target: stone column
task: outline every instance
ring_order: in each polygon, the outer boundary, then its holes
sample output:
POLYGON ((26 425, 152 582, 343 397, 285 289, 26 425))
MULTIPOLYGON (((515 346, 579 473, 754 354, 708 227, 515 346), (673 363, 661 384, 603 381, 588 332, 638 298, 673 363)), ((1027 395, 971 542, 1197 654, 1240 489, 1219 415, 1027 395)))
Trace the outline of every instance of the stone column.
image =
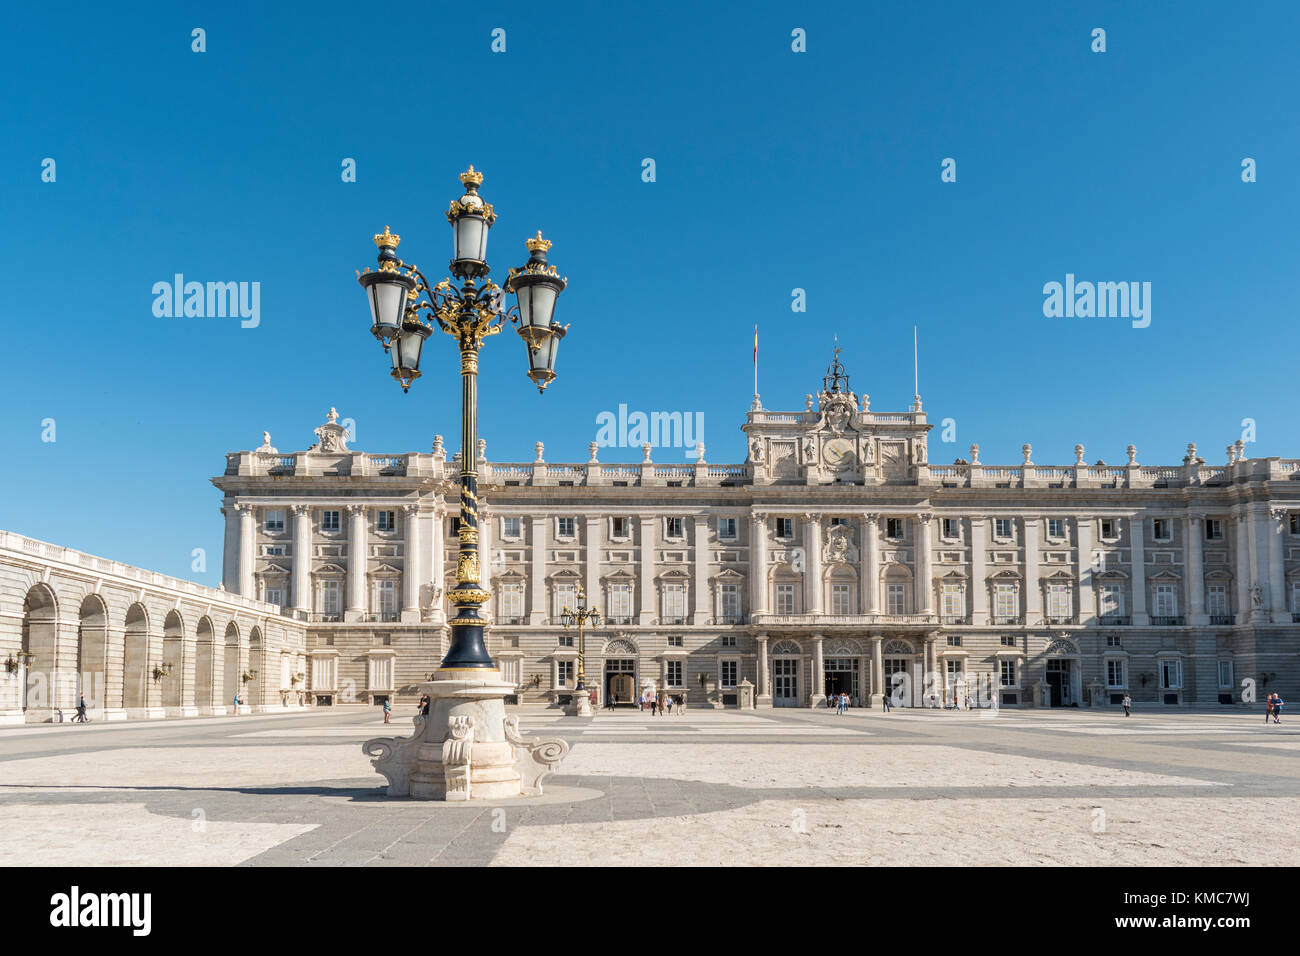
POLYGON ((1286 584, 1284 560, 1284 537, 1288 532, 1288 513, 1281 509, 1273 509, 1266 512, 1266 525, 1268 537, 1268 555, 1270 603, 1273 623, 1291 623, 1291 615, 1286 595, 1286 584))
POLYGON ((312 610, 311 578, 312 560, 312 528, 311 507, 304 505, 295 505, 291 510, 293 518, 293 543, 294 555, 292 589, 292 608, 308 613, 312 610))
POLYGON ((1262 606, 1252 609, 1251 623, 1268 623, 1271 619, 1275 599, 1271 592, 1271 578, 1269 565, 1270 551, 1270 531, 1271 523, 1266 504, 1254 501, 1249 507, 1250 551, 1252 588, 1258 587, 1262 597, 1262 606))
POLYGON ((606 612, 600 582, 600 552, 602 545, 602 534, 601 527, 604 519, 599 516, 585 516, 584 589, 587 596, 588 606, 595 606, 606 612))
MULTIPOLYGON (((816 513, 808 513, 804 515, 805 521, 804 537, 805 555, 805 613, 814 615, 823 613, 821 570, 821 515, 816 513)), ((823 691, 823 685, 818 683, 817 692, 823 691)))
POLYGON ((1193 514, 1184 518, 1186 595, 1188 617, 1186 622, 1193 626, 1204 626, 1208 624, 1208 617, 1205 611, 1205 592, 1202 553, 1203 528, 1204 516, 1199 514, 1193 514))
POLYGON ((1252 607, 1249 551, 1248 542, 1247 517, 1244 506, 1235 513, 1232 525, 1234 530, 1236 559, 1234 571, 1236 582, 1236 614, 1235 623, 1243 624, 1248 622, 1252 607))
MULTIPOLYGON (((480 584, 483 589, 490 592, 493 574, 492 561, 493 557, 492 544, 493 513, 480 501, 478 520, 479 524, 478 532, 478 550, 480 565, 480 584)), ((489 614, 495 613, 495 605, 493 601, 488 604, 489 614)))
POLYGON ((1043 597, 1039 575, 1039 529, 1040 517, 1036 515, 1028 515, 1023 518, 1025 603, 1025 613, 1024 624, 1029 625, 1041 624, 1044 619, 1043 597))
POLYGON ((250 598, 257 598, 255 585, 254 572, 256 561, 256 534, 254 508, 248 504, 240 504, 236 506, 239 516, 239 546, 238 581, 239 595, 250 598))
POLYGON ((347 590, 344 621, 357 621, 363 618, 366 610, 367 534, 365 506, 353 504, 347 506, 349 521, 348 548, 347 590))
POLYGON ((879 593, 880 583, 879 576, 878 513, 865 513, 862 517, 862 530, 863 552, 860 563, 861 571, 860 592, 862 596, 862 613, 867 614, 879 613, 879 593))
POLYGON ((881 698, 890 691, 884 684, 882 647, 884 635, 877 633, 871 635, 871 707, 881 706, 881 698))
POLYGON ((1149 622, 1147 611, 1145 584, 1145 562, 1144 549, 1145 527, 1144 520, 1140 514, 1128 518, 1131 557, 1132 587, 1132 626, 1146 626, 1149 622))
POLYGON ((234 503, 222 506, 221 511, 225 519, 222 572, 222 587, 231 594, 238 593, 240 584, 239 572, 240 548, 240 511, 234 503))
POLYGON ((445 581, 445 546, 444 542, 445 530, 445 513, 440 505, 436 505, 431 517, 430 556, 434 612, 432 616, 435 623, 443 623, 446 618, 444 600, 446 592, 445 581))
POLYGON ((548 620, 546 601, 545 567, 546 517, 534 516, 531 521, 530 593, 529 625, 542 625, 548 620))
POLYGON ((813 672, 812 680, 813 686, 809 695, 809 706, 814 708, 825 703, 825 690, 823 644, 823 635, 815 632, 812 636, 813 642, 813 656, 812 660, 813 672))
POLYGON ((756 707, 763 708, 770 708, 772 704, 770 685, 770 668, 768 654, 768 635, 759 633, 756 637, 757 647, 757 674, 756 707))
POLYGON ((693 586, 694 594, 692 624, 699 625, 707 624, 710 618, 709 609, 708 569, 709 563, 707 516, 694 516, 694 553, 693 586))
POLYGON ((924 639, 924 651, 925 669, 922 682, 922 702, 924 706, 929 706, 931 702, 930 698, 932 694, 940 698, 942 704, 942 676, 938 674, 936 640, 933 634, 928 634, 924 639))
POLYGON ((640 516, 640 551, 638 624, 649 625, 657 618, 654 583, 655 567, 654 558, 655 526, 656 520, 654 516, 640 516))
POLYGON ((987 517, 980 515, 973 515, 969 518, 970 532, 970 556, 972 599, 972 625, 988 626, 989 621, 989 595, 986 566, 987 550, 987 517))
POLYGON ((752 512, 750 518, 750 562, 749 566, 751 593, 751 614, 762 614, 768 612, 767 577, 767 514, 762 512, 752 512))
POLYGON ((1077 567, 1079 623, 1085 625, 1096 625, 1096 598, 1092 554, 1093 548, 1091 519, 1086 516, 1081 517, 1075 516, 1077 542, 1077 567))
POLYGON ((917 557, 917 611, 922 614, 935 614, 935 603, 932 564, 933 540, 933 515, 926 511, 917 515, 918 526, 917 557))
POLYGON ((419 519, 419 509, 417 505, 408 505, 403 508, 406 537, 404 548, 403 581, 403 605, 400 619, 404 622, 419 623, 420 615, 419 584, 422 577, 420 562, 421 556, 419 519))

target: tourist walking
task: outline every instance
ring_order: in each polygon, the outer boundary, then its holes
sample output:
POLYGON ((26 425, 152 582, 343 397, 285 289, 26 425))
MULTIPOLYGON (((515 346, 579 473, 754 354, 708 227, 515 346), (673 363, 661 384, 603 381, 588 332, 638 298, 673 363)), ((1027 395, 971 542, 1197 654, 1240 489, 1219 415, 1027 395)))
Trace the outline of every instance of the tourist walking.
POLYGON ((87 715, 87 706, 85 701, 84 694, 79 696, 79 701, 76 710, 76 715, 73 721, 83 723, 90 721, 87 715))
POLYGON ((836 715, 839 716, 844 714, 844 698, 842 694, 835 694, 836 715))
POLYGON ((882 701, 883 711, 887 713, 892 709, 892 703, 890 695, 888 692, 882 695, 882 701))
POLYGON ((383 722, 387 724, 391 723, 391 706, 389 697, 384 697, 382 706, 383 716, 383 722))
POLYGON ((1125 717, 1130 716, 1132 704, 1131 696, 1125 692, 1121 701, 1125 717))
POLYGON ((1280 724, 1280 717, 1285 703, 1279 694, 1275 694, 1273 702, 1273 719, 1275 724, 1280 724))
POLYGON ((667 707, 668 715, 671 715, 673 707, 674 701, 673 697, 671 695, 667 697, 665 702, 667 707))
POLYGON ((1270 694, 1266 697, 1265 704, 1266 709, 1265 714, 1265 723, 1267 724, 1270 720, 1273 714, 1274 694, 1270 694))

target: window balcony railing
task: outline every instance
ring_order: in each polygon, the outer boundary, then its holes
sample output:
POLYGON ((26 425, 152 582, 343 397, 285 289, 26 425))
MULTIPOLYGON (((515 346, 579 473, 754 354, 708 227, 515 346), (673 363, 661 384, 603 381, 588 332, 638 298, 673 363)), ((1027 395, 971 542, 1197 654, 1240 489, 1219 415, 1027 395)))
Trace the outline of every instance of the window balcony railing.
POLYGON ((685 621, 685 618, 681 616, 666 616, 661 619, 661 624, 666 625, 684 625, 685 621))
POLYGON ((629 625, 633 624, 631 616, 613 616, 605 618, 605 622, 610 625, 629 625))
POLYGON ((1074 615, 1050 615, 1046 618, 1048 624, 1055 625, 1071 625, 1076 623, 1074 615))
POLYGON ((1021 623, 1019 615, 1005 616, 993 615, 993 621, 994 625, 1017 625, 1021 623))
POLYGON ((338 623, 343 621, 343 614, 340 612, 313 612, 308 617, 309 621, 315 623, 338 623))
POLYGON ((738 615, 720 615, 715 619, 715 623, 721 625, 736 625, 742 623, 742 618, 738 615))
POLYGON ((1099 619, 1101 624, 1105 626, 1131 626, 1131 617, 1126 615, 1110 615, 1102 614, 1099 619))
POLYGON ((942 615, 941 620, 942 624, 955 625, 964 625, 968 623, 968 619, 966 615, 960 614, 951 614, 947 615, 942 615))
POLYGON ((1180 615, 1161 615, 1161 616, 1151 616, 1151 624, 1154 626, 1182 626, 1185 622, 1184 617, 1180 615))
POLYGON ((1235 615, 1229 614, 1210 614, 1209 619, 1210 625, 1219 626, 1233 625, 1235 622, 1235 615))
POLYGON ((379 612, 372 612, 365 615, 363 620, 369 623, 392 623, 400 621, 400 612, 396 611, 381 611, 379 612))
POLYGON ((525 623, 525 618, 521 616, 501 616, 497 618, 496 623, 500 625, 521 625, 525 623))

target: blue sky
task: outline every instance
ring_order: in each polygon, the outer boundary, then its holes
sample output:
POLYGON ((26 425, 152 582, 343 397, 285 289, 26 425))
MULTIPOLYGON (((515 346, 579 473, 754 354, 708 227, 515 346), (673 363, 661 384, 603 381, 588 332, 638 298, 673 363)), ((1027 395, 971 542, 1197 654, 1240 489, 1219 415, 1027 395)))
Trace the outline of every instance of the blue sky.
MULTIPOLYGON (((10 5, 0 17, 0 63, 10 95, 0 99, 7 341, 0 380, 0 527, 212 584, 219 581, 222 523, 212 486, 227 451, 255 448, 266 428, 281 452, 305 449, 330 405, 357 422, 357 448, 378 454, 428 450, 435 432, 457 447, 458 365, 446 336, 431 338, 423 378, 404 396, 387 375, 353 271, 374 263, 372 234, 391 224, 405 258, 441 275, 451 244, 444 211, 468 162, 486 172, 483 194, 499 210, 488 252, 498 275, 527 258, 522 240, 540 227, 555 243, 550 258, 570 280, 556 316, 572 326, 560 352, 558 381, 541 398, 524 376, 524 346, 509 332, 490 341, 482 356, 480 433, 493 460, 531 460, 537 439, 551 461, 582 461, 602 410, 702 412, 710 462, 743 461, 742 419, 752 397, 751 327, 760 325, 760 390, 767 408, 794 409, 819 384, 836 334, 854 386, 879 410, 903 410, 912 399, 911 326, 920 326, 922 394, 932 421, 955 419, 957 443, 932 442, 932 461, 951 461, 977 441, 985 462, 1017 462, 1027 440, 1038 463, 1071 462, 1074 442, 1114 464, 1133 441, 1143 463, 1178 463, 1189 440, 1214 464, 1248 417, 1257 423, 1250 455, 1300 456, 1293 400, 1297 128, 1293 120, 1298 12, 1293 4, 1104 3, 908 4, 426 4, 403 6, 230 4, 10 5), (1070 273, 1082 280, 1151 282, 1152 321, 1044 318, 1042 285, 1070 273), (178 272, 193 280, 260 282, 260 321, 154 317, 152 287, 178 272), (944 157, 957 160, 957 183, 939 181, 944 157), (1257 160, 1258 182, 1241 182, 1242 158, 1257 160), (194 547, 208 551, 207 573, 191 572, 194 547), (807 290, 807 312, 790 311, 793 288, 807 290), (807 53, 791 52, 792 29, 807 31, 807 53), (1107 52, 1091 52, 1093 28, 1106 29, 1107 52), (506 53, 491 52, 492 29, 506 29, 506 53), (357 160, 357 182, 341 182, 343 159, 357 160), (206 53, 191 52, 193 28, 206 30, 206 53), (44 158, 56 160, 56 182, 41 182, 44 158), (642 182, 643 158, 656 160, 656 182, 642 182), (54 419, 56 441, 42 441, 43 420, 54 419)), ((636 449, 604 449, 602 460, 639 460, 636 449)))

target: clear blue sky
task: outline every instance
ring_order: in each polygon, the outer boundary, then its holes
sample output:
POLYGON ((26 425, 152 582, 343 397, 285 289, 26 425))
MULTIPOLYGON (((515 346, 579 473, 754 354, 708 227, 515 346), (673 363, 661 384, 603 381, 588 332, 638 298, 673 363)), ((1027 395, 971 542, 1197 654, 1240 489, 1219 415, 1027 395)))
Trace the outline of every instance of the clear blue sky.
MULTIPOLYGON (((404 396, 387 375, 353 271, 375 263, 372 234, 391 224, 405 257, 441 275, 451 242, 443 213, 468 162, 486 171, 483 194, 500 212, 488 253, 499 274, 527 258, 522 240, 540 227, 556 242, 550 256, 570 282, 556 315, 572 326, 560 352, 559 380, 540 398, 524 376, 524 348, 512 331, 491 340, 482 357, 480 430, 493 460, 531 460, 538 439, 552 461, 583 461, 601 410, 702 411, 709 461, 743 461, 742 420, 752 395, 751 332, 761 326, 760 389, 767 408, 796 409, 821 380, 836 333, 854 386, 879 410, 903 410, 912 398, 911 326, 920 325, 922 394, 933 421, 956 419, 957 444, 932 443, 932 460, 950 461, 977 440, 985 462, 1016 462, 1026 440, 1040 463, 1071 462, 1074 442, 1114 464, 1133 441, 1143 463, 1178 463, 1189 440, 1216 464, 1248 416, 1258 423, 1250 455, 1300 456, 1294 405, 1297 185, 1295 4, 1028 2, 1012 4, 311 4, 7 5, 0 21, 4 276, 7 340, 0 383, 0 527, 215 585, 219 578, 223 522, 209 477, 222 471, 225 451, 255 448, 267 428, 281 452, 305 449, 330 405, 357 422, 359 449, 379 454, 428 450, 435 432, 457 447, 458 365, 447 337, 431 338, 423 378, 404 396), (1044 318, 1042 286, 1069 273, 1088 280, 1152 282, 1152 322, 1044 318), (178 273, 199 281, 260 281, 262 322, 154 317, 152 286, 178 273), (192 548, 208 549, 207 574, 190 573, 192 548), (1241 182, 1242 157, 1258 161, 1258 183, 1241 182), (957 159, 957 183, 939 182, 944 157, 957 159), (1107 29, 1107 53, 1090 51, 1092 28, 1107 29), (807 289, 807 313, 791 313, 793 288, 807 289), (791 52, 792 29, 807 30, 807 53, 791 52), (341 182, 343 158, 357 160, 358 182, 341 182), (192 28, 205 29, 207 53, 191 53, 192 28), (642 158, 656 160, 657 182, 641 181, 642 158), (43 158, 56 159, 56 183, 41 182, 43 158), (506 29, 506 53, 490 52, 495 27, 506 29), (45 418, 56 420, 56 442, 41 441, 45 418)), ((640 459, 637 451, 606 449, 603 460, 640 459)))

